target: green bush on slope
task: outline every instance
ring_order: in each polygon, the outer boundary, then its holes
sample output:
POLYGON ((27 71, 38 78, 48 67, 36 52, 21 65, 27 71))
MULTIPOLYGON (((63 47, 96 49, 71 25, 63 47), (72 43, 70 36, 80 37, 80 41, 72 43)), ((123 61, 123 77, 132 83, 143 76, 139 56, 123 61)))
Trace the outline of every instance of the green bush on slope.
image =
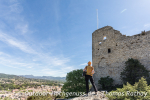
MULTIPOLYGON (((102 90, 106 90, 109 91, 113 89, 113 82, 114 80, 108 76, 106 77, 101 77, 99 81, 98 79, 98 84, 100 85, 102 90)), ((100 90, 99 88, 98 90, 100 90)))
POLYGON ((144 80, 143 76, 139 81, 140 82, 137 82, 133 85, 132 85, 127 82, 127 85, 123 85, 123 88, 117 88, 117 89, 116 91, 112 91, 106 94, 109 99, 112 100, 150 100, 150 86, 147 85, 147 82, 145 78, 144 80))

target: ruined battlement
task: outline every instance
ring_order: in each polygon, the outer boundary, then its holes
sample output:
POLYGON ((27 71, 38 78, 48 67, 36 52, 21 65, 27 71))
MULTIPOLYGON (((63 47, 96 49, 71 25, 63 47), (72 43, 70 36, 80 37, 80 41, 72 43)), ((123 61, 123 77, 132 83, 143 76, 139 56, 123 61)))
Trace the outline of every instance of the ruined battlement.
MULTIPOLYGON (((128 36, 124 35, 117 30, 113 29, 114 28, 110 26, 106 26, 104 27, 94 31, 92 34, 92 65, 94 68, 96 73, 93 75, 94 79, 98 81, 101 78, 99 77, 104 77, 108 76, 112 77, 115 81, 114 84, 120 84, 122 83, 120 79, 120 73, 123 69, 125 67, 124 63, 129 59, 127 58, 132 58, 139 59, 140 62, 149 70, 150 70, 150 31, 144 32, 146 31, 144 31, 139 34, 134 35, 132 36, 128 36)), ((98 86, 98 82, 96 82, 97 87, 98 86)))

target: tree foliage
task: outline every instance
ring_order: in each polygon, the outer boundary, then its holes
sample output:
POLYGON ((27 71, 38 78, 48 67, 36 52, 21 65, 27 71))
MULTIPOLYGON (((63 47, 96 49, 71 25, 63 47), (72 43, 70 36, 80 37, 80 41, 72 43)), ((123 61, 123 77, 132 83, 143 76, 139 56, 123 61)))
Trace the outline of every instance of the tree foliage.
POLYGON ((114 80, 108 76, 106 77, 101 77, 99 81, 98 82, 98 83, 101 87, 102 90, 108 90, 108 91, 113 89, 113 82, 114 80))
MULTIPOLYGON (((85 77, 82 76, 83 70, 84 69, 76 69, 78 70, 74 70, 68 73, 67 72, 66 81, 64 84, 62 88, 62 91, 67 92, 77 92, 75 93, 80 92, 85 92, 86 90, 85 86, 86 88, 85 77)), ((74 96, 68 96, 69 98, 72 97, 76 97, 74 96)))
POLYGON ((137 59, 129 58, 128 61, 125 62, 125 66, 126 66, 124 70, 122 71, 120 77, 121 75, 121 79, 125 85, 128 81, 132 86, 135 82, 136 82, 142 77, 144 76, 145 78, 149 77, 149 72, 137 59))

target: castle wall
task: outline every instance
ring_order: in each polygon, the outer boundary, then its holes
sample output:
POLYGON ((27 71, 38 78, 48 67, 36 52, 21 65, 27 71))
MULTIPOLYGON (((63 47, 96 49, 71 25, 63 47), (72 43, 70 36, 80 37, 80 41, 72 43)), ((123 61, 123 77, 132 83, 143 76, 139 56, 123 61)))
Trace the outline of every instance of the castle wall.
POLYGON ((109 76, 114 79, 114 84, 120 84, 122 83, 120 79, 120 73, 123 69, 125 66, 125 62, 129 59, 127 58, 132 58, 139 59, 140 62, 149 70, 150 70, 150 31, 149 31, 142 35, 143 34, 139 34, 132 36, 128 36, 122 35, 119 31, 115 30, 111 27, 109 26, 107 26, 100 29, 99 29, 92 33, 92 66, 94 67, 95 73, 93 76, 94 78, 95 84, 99 89, 98 84, 98 79, 99 81, 100 77, 104 77, 109 76), (106 37, 105 41, 104 38, 104 37, 106 37))

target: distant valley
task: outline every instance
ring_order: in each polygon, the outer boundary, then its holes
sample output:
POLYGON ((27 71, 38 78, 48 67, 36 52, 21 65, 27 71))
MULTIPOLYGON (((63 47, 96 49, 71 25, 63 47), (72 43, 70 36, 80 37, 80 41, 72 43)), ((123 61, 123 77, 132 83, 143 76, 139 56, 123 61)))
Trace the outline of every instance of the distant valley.
MULTIPOLYGON (((21 100, 25 100, 29 95, 24 95, 24 93, 31 93, 40 92, 38 93, 57 91, 61 91, 62 86, 64 85, 65 77, 59 77, 45 76, 41 76, 25 75, 16 75, 0 73, 0 100, 3 98, 3 100, 20 100, 21 97, 21 100), (11 94, 11 98, 10 96, 11 94)), ((43 100, 43 96, 42 99, 39 100, 43 100)))

